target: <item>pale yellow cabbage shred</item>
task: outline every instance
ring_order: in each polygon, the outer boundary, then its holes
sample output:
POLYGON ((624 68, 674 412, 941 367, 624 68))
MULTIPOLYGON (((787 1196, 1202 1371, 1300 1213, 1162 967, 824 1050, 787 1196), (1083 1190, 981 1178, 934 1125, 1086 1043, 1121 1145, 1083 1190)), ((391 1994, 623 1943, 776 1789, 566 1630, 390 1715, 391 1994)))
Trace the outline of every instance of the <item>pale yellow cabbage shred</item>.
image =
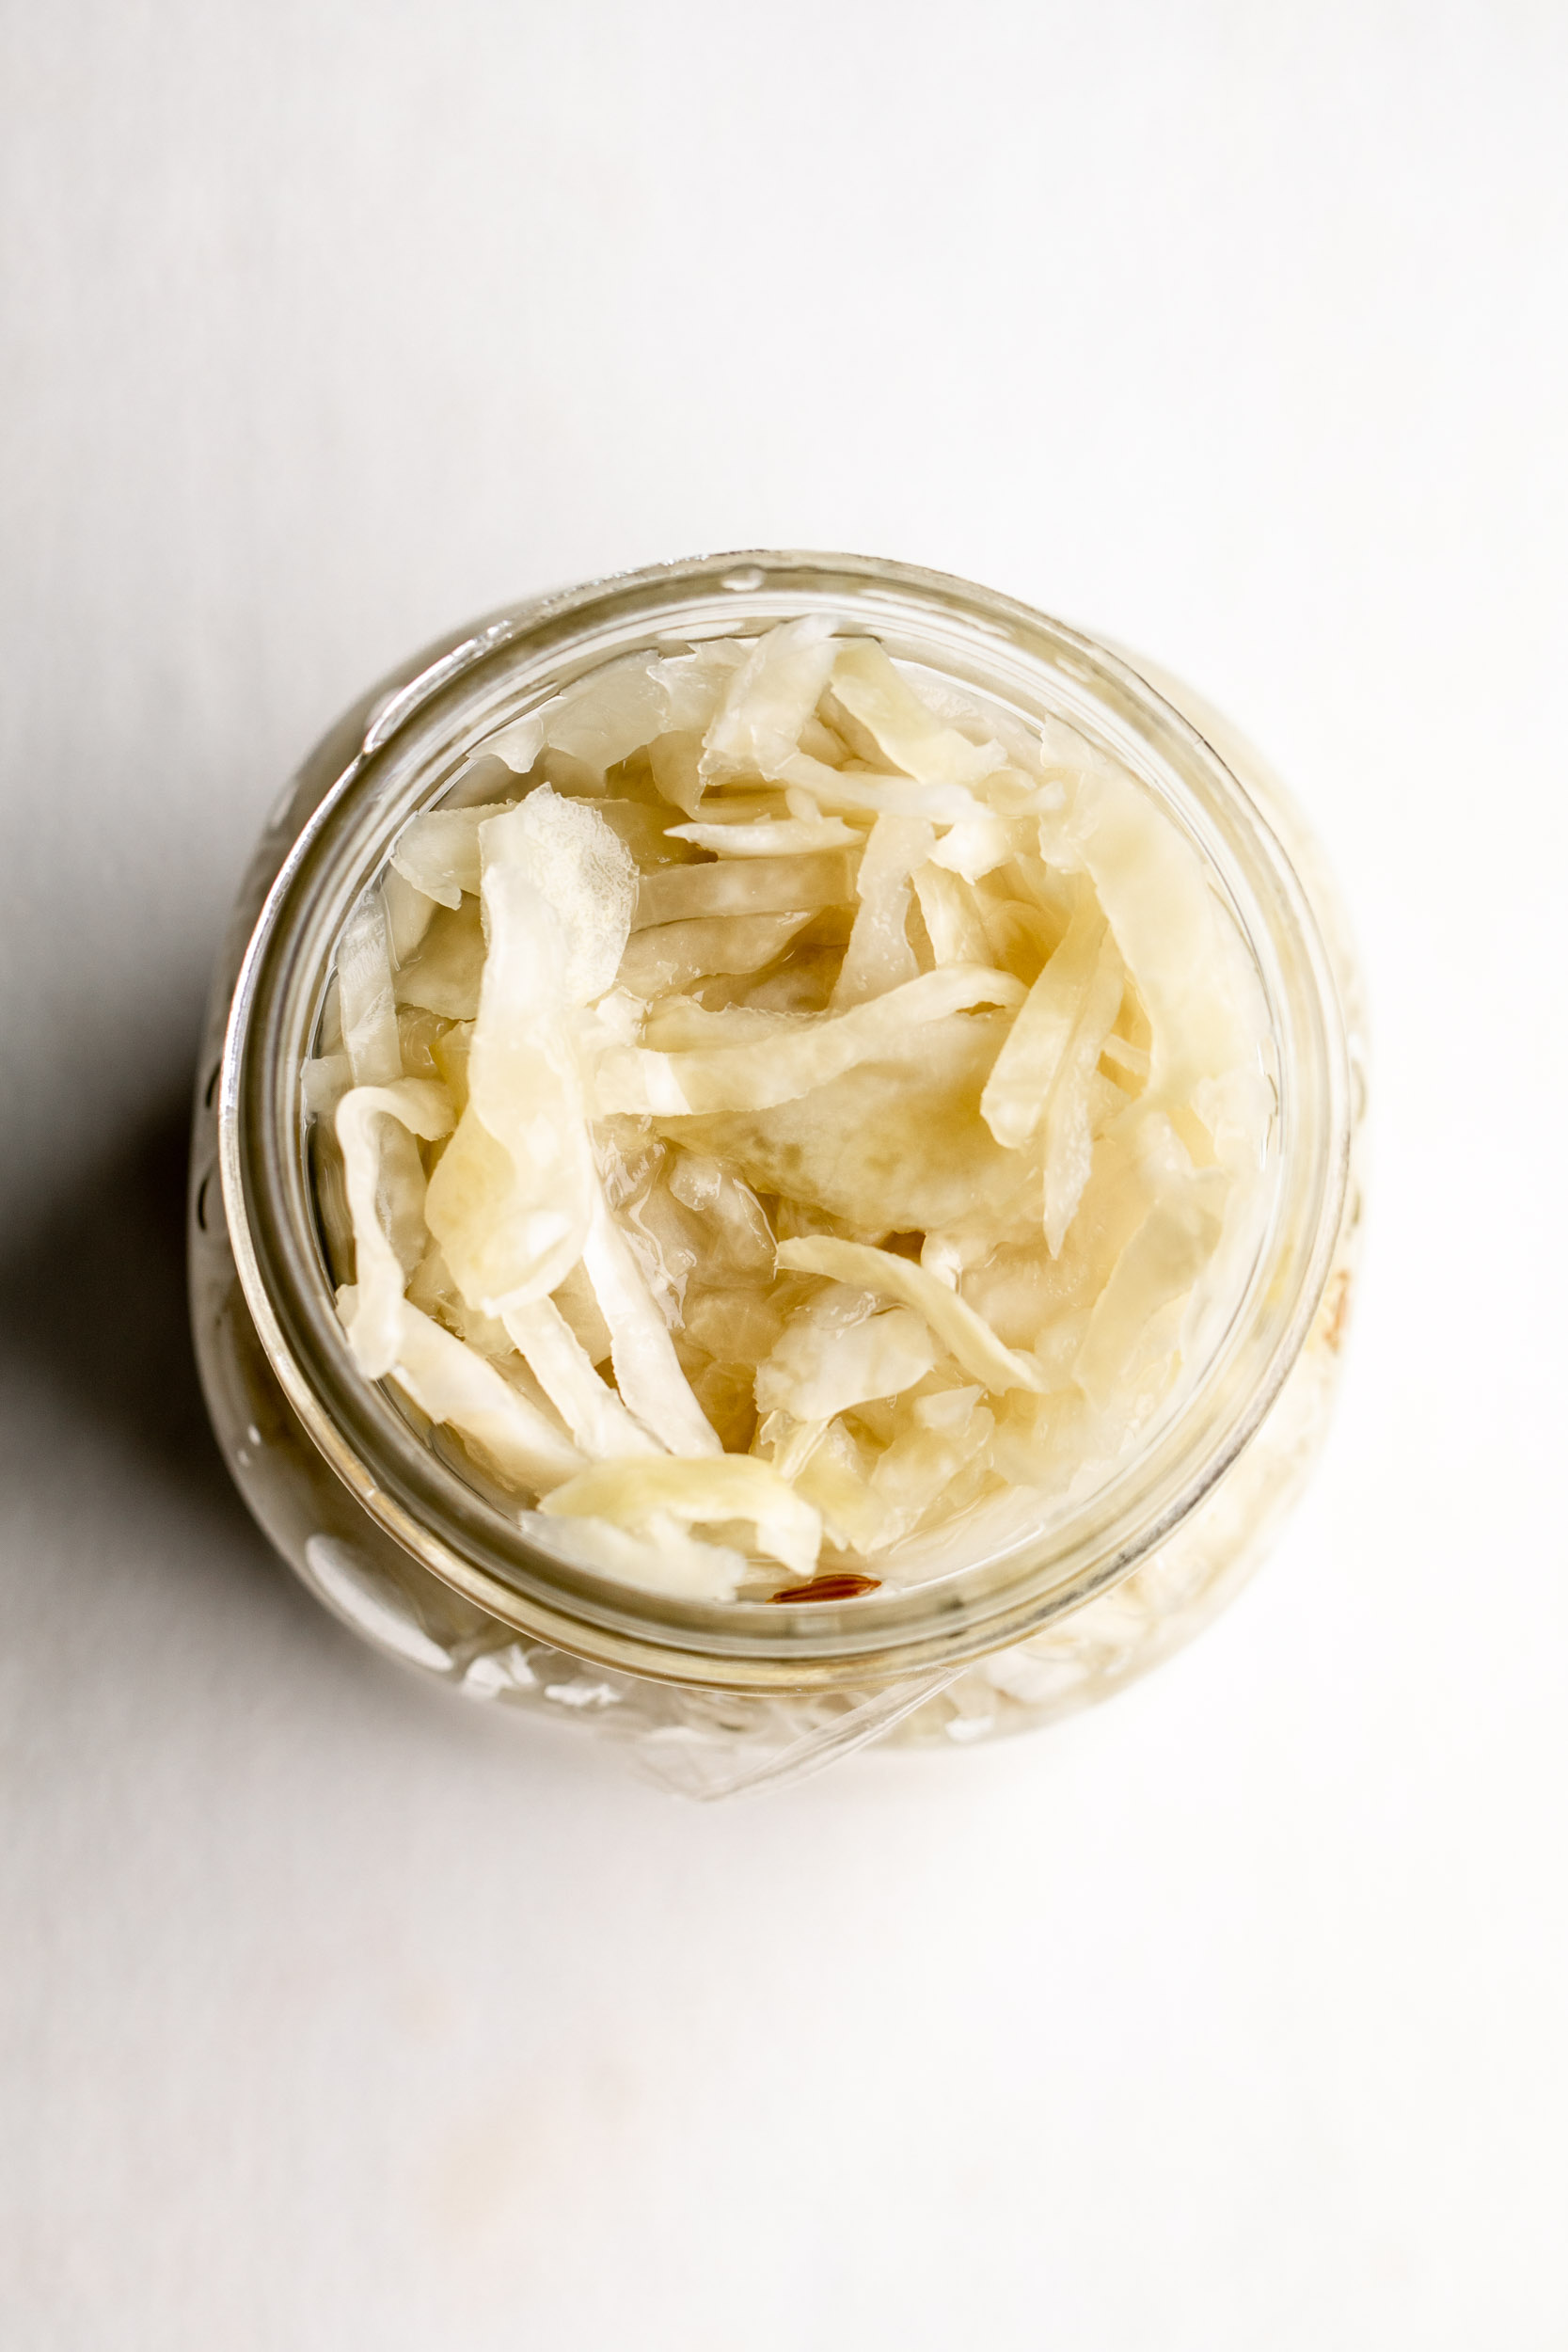
POLYGON ((813 613, 758 635, 606 664, 478 747, 441 803, 410 819, 341 938, 330 1021, 303 1085, 318 1126, 323 1218, 345 1273, 339 1309, 355 1359, 465 1448, 533 1542, 571 1567, 684 1598, 773 1597, 820 1572, 853 1568, 897 1586, 994 1555, 1107 1475, 1173 1393, 1247 1262, 1273 1106, 1261 989, 1195 849, 1145 787, 1062 723, 1028 723, 813 613))

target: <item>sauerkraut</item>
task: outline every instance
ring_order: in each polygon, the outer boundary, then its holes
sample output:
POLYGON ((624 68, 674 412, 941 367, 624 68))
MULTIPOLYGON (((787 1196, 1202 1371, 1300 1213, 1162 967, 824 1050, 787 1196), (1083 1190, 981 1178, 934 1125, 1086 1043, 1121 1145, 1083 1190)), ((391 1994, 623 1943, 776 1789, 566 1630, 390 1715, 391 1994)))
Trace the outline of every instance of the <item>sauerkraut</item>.
POLYGON ((1109 1475, 1198 1370, 1244 1283, 1256 1240, 1274 1099, 1263 999, 1254 965, 1196 849, 1142 783, 1064 723, 1022 721, 815 614, 762 633, 604 665, 482 746, 437 805, 411 818, 343 931, 305 1091, 324 1232, 352 1356, 554 1556, 615 1580, 694 1599, 842 1599, 942 1575, 1007 1551, 1109 1475))

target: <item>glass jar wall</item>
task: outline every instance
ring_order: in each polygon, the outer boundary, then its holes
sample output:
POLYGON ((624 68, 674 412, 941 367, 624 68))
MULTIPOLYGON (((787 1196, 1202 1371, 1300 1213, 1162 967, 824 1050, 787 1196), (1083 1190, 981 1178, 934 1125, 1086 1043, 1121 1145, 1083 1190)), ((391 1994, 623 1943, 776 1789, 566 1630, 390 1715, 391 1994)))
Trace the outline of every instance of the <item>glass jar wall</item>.
POLYGON ((214 1425, 242 1494, 271 1539, 312 1591, 369 1641, 463 1692, 629 1737, 670 1780, 705 1794, 803 1768, 874 1737, 959 1744, 1043 1722, 1110 1692, 1185 1641, 1240 1585, 1299 1489, 1323 1435, 1348 1307, 1356 1222, 1361 1026, 1355 975, 1329 887, 1302 820, 1247 747, 1185 689, 1010 600, 950 579, 873 560, 762 553, 665 566, 517 607, 433 650, 351 711, 307 763, 258 848, 217 971, 198 1096, 191 1195, 192 1298, 198 1357, 214 1425), (301 1085, 342 925, 411 814, 439 801, 473 748, 607 660, 757 632, 805 613, 822 613, 1021 718, 1063 721, 1130 772, 1192 842, 1249 950, 1268 1009, 1276 1099, 1269 1143, 1269 1212, 1242 1302, 1177 1409, 1082 1504, 1005 1555, 866 1602, 792 1607, 670 1600, 543 1556, 498 1506, 421 1438, 385 1390, 358 1377, 340 1328, 311 1190, 301 1085))

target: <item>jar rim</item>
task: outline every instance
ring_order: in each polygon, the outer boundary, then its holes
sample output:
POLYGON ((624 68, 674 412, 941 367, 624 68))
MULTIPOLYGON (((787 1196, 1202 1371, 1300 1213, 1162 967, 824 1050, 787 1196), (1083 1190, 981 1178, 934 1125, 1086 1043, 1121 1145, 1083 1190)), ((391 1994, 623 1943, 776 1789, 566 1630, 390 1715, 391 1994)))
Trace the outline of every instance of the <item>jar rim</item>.
POLYGON ((1305 1344, 1329 1273, 1349 1184, 1352 1107, 1347 1036, 1330 960, 1307 890, 1264 809, 1196 726, 1121 655, 1022 603, 960 579, 883 559, 798 551, 743 550, 646 567, 508 608, 467 629, 367 705, 351 757, 325 777, 309 761, 288 819, 294 835, 249 937, 231 1000, 219 1078, 219 1160, 227 1220, 244 1294, 267 1357, 309 1435, 373 1519, 428 1569, 504 1623, 608 1666, 670 1680, 750 1690, 864 1684, 939 1669, 1018 1642, 1128 1576, 1200 1505, 1252 1438, 1305 1344), (420 1436, 386 1390, 358 1375, 337 1317, 309 1179, 299 1074, 344 918, 414 808, 436 801, 473 747, 572 679, 621 653, 749 633, 806 612, 829 611, 1021 712, 1064 718, 1160 795, 1197 846, 1259 967, 1280 1064, 1275 1203, 1244 1295, 1180 1403, 1091 1495, 998 1556, 851 1603, 696 1602, 639 1590, 546 1554, 420 1436))

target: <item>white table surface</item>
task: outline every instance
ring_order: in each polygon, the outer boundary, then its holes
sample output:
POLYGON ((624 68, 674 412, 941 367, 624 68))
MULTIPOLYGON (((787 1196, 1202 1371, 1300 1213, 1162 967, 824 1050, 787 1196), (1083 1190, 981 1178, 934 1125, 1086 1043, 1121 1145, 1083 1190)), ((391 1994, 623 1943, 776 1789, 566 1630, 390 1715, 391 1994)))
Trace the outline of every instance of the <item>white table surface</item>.
POLYGON ((984 2346, 1002 2352, 1542 2352, 1568 2342, 1567 1585, 1563 1488, 1565 370, 1563 116, 1568 16, 1551 4, 869 5, 360 0, 21 0, 4 12, 3 916, 3 2015, 0 2341, 21 2352, 738 2352, 984 2346), (1260 1581, 1196 1648, 1098 1715, 996 1752, 861 1762, 768 1802, 704 1811, 651 1792, 588 1740, 470 1711, 363 1654, 277 1568, 223 1483, 195 1405, 177 1286, 182 1108, 204 975, 243 855, 283 775, 359 688, 449 623, 546 585, 710 547, 787 543, 880 550, 966 573, 1146 648, 1227 706, 1293 781, 1339 866, 1366 949, 1378 1040, 1371 1245, 1338 1428, 1313 1495, 1260 1581))

